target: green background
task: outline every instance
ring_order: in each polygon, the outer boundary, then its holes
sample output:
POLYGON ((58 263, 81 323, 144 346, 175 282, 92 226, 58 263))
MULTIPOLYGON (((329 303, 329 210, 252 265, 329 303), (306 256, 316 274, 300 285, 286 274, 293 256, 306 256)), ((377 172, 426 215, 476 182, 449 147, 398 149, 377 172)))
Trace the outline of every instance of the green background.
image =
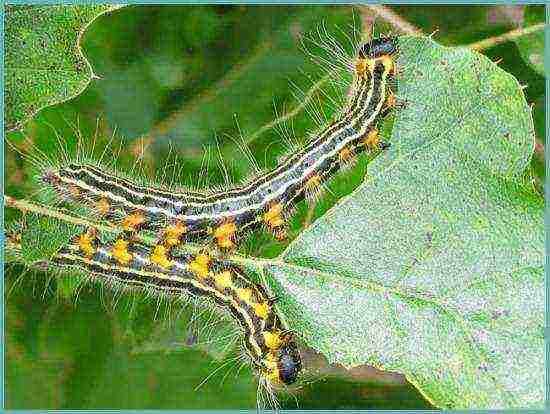
MULTIPOLYGON (((205 150, 211 154, 204 184, 224 183, 215 154, 216 136, 231 177, 239 181, 251 172, 250 164, 234 141, 236 136, 255 137, 249 146, 261 165, 273 166, 284 147, 282 136, 285 132, 269 130, 259 135, 254 133, 274 118, 274 105, 279 113, 297 105, 292 90, 308 91, 324 72, 297 47, 300 35, 316 29, 322 21, 330 32, 345 41, 345 36, 334 29, 336 24, 348 33, 353 11, 349 6, 296 6, 292 7, 242 6, 132 6, 101 17, 89 28, 83 39, 83 49, 97 76, 82 94, 62 104, 43 110, 19 132, 9 134, 14 141, 26 136, 38 146, 49 145, 54 130, 61 136, 73 136, 75 123, 83 136, 115 134, 121 145, 120 165, 130 165, 144 138, 148 146, 143 158, 143 173, 152 177, 163 167, 169 154, 177 153, 182 182, 196 183, 205 150)), ((191 311, 186 307, 180 316, 177 309, 140 296, 115 296, 100 287, 86 285, 76 295, 69 280, 53 280, 45 274, 25 272, 20 265, 6 271, 6 408, 250 408, 256 405, 256 384, 250 369, 217 374, 196 392, 194 388, 216 367, 220 357, 219 347, 202 344, 212 335, 201 332, 197 346, 186 322, 191 311), (175 321, 168 327, 166 312, 175 321)), ((428 408, 432 406, 400 376, 359 367, 349 372, 337 367, 327 367, 321 356, 304 349, 305 360, 321 374, 295 393, 300 408, 428 408)), ((400 6, 393 9, 428 34, 438 28, 437 41, 445 45, 463 45, 514 29, 514 20, 499 7, 410 7, 400 6)), ((492 59, 504 58, 500 66, 528 85, 525 92, 528 102, 534 102, 537 138, 544 144, 544 78, 530 65, 520 43, 508 42, 483 52, 492 59)), ((5 193, 20 198, 36 189, 25 160, 8 149, 6 154, 5 193)), ((313 213, 317 218, 340 197, 353 189, 361 180, 365 162, 330 186, 333 193, 322 199, 313 213)), ((254 237, 244 250, 255 255, 275 257, 284 247, 261 235, 254 237)), ((294 135, 303 141, 313 122, 303 113, 292 124, 294 135)), ((538 152, 530 165, 538 188, 544 180, 543 157, 538 152)), ((302 205, 293 219, 292 235, 302 230, 308 207, 302 205)), ((543 18, 542 8, 530 8, 525 12, 539 22, 543 18)), ((292 397, 282 400, 283 408, 297 407, 292 397)), ((390 27, 379 20, 375 29, 385 32, 390 27)), ((359 26, 362 12, 355 10, 354 21, 359 26)), ((5 214, 8 221, 18 215, 9 209, 5 214)))

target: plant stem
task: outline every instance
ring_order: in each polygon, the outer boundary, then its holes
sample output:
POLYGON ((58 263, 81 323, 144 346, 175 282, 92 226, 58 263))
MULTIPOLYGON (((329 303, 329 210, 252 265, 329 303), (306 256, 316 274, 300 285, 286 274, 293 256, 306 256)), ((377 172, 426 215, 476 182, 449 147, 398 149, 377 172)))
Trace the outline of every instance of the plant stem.
POLYGON ((29 212, 45 216, 54 218, 76 225, 95 228, 98 230, 111 232, 117 229, 113 226, 99 224, 77 217, 69 215, 53 207, 40 205, 25 199, 16 199, 8 195, 4 195, 4 206, 14 208, 24 213, 29 212))
POLYGON ((545 26, 545 23, 539 23, 534 25, 524 28, 515 29, 503 34, 478 41, 464 46, 478 51, 484 50, 509 41, 535 32, 540 30, 544 30, 545 26))
POLYGON ((413 34, 420 35, 423 33, 421 29, 418 28, 393 11, 392 9, 386 6, 382 5, 370 4, 372 5, 367 5, 359 6, 362 11, 369 10, 381 18, 389 23, 395 28, 401 32, 407 34, 413 34))

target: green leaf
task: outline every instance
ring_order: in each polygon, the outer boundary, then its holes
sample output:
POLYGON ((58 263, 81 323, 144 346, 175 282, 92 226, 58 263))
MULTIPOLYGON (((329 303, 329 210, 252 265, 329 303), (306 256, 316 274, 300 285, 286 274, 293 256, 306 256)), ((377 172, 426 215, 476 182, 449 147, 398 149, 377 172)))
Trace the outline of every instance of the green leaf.
MULTIPOLYGON (((392 149, 370 165, 367 181, 300 237, 276 260, 244 259, 265 272, 273 289, 280 293, 280 309, 303 339, 332 360, 350 366, 370 363, 382 368, 402 372, 436 405, 454 407, 540 406, 542 397, 542 246, 541 203, 512 178, 520 175, 531 153, 530 119, 516 81, 483 59, 457 55, 419 41, 403 48, 401 59, 415 79, 404 79, 398 92, 410 103, 397 119, 392 149), (514 131, 504 142, 495 140, 497 127, 514 131), (425 55, 432 50, 448 58, 445 62, 425 55), (484 85, 496 89, 476 91, 482 73, 484 85), (521 254, 525 262, 512 267, 521 254)), ((218 39, 203 50, 214 50, 213 57, 182 48, 181 35, 162 43, 168 31, 187 27, 157 16, 156 8, 133 8, 92 27, 104 36, 95 36, 94 47, 107 63, 93 55, 94 67, 104 80, 93 84, 93 93, 41 113, 60 120, 76 111, 94 128, 97 114, 106 111, 109 120, 101 130, 108 142, 113 128, 121 126, 127 140, 149 129, 153 137, 181 139, 188 150, 192 143, 182 132, 202 143, 213 132, 235 134, 233 112, 237 113, 246 137, 272 118, 272 99, 286 103, 287 84, 269 73, 292 73, 304 67, 289 45, 297 40, 289 34, 308 31, 312 25, 348 15, 338 8, 302 8, 311 15, 282 18, 262 17, 274 27, 265 37, 242 28, 266 11, 228 8, 216 15, 217 25, 207 25, 210 32, 191 31, 199 47, 203 37, 218 39), (160 50, 143 48, 143 28, 153 22, 158 28, 149 44, 159 45, 160 50), (174 123, 167 131, 150 127, 151 120, 164 120, 175 113, 174 123), (224 68, 196 81, 194 76, 219 66, 224 68), (189 81, 174 81, 184 68, 189 81), (250 37, 244 52, 239 48, 250 37), (135 90, 154 91, 140 95, 135 90)), ((111 335, 92 335, 96 344, 119 342, 127 335, 134 339, 108 352, 91 345, 81 352, 76 344, 70 377, 60 376, 74 386, 49 398, 45 393, 29 393, 41 401, 31 406, 63 406, 119 406, 188 406, 190 399, 202 398, 193 388, 213 367, 198 376, 161 375, 168 369, 176 373, 189 368, 189 355, 162 361, 145 354, 123 361, 123 373, 112 365, 121 353, 174 349, 172 332, 158 335, 155 307, 137 317, 119 305, 114 320, 127 316, 133 322, 111 335), (130 370, 137 385, 127 397, 111 391, 120 388, 117 377, 127 381, 130 370), (160 378, 175 378, 175 386, 159 387, 160 378), (96 358, 101 358, 109 369, 100 374, 96 358), (147 341, 151 331, 157 340, 147 341), (90 376, 91 366, 99 371, 90 376)), ((10 407, 24 407, 29 390, 45 386, 35 378, 31 386, 24 381, 43 355, 32 358, 25 353, 8 358, 14 366, 17 356, 25 363, 25 371, 11 371, 10 407)), ((50 146, 60 145, 49 131, 33 122, 29 134, 50 157, 50 146)), ((66 336, 80 338, 78 329, 106 322, 94 316, 106 310, 77 307, 91 316, 66 336)), ((312 126, 309 119, 301 114, 291 120, 299 138, 312 126)), ((252 375, 241 371, 236 381, 231 374, 225 384, 240 382, 251 391, 252 375)), ((121 169, 130 171, 133 161, 131 148, 122 148, 121 169)), ((157 147, 150 149, 156 170, 161 170, 166 158, 157 147)), ((320 393, 316 383, 317 404, 333 404, 332 392, 320 393)), ((74 143, 70 129, 60 121, 55 126, 63 138, 74 143)), ((186 8, 163 8, 163 16, 188 15, 186 8)), ((235 401, 252 406, 254 401, 236 392, 235 401)), ((268 159, 275 162, 273 146, 265 145, 268 159)), ((54 343, 44 349, 65 355, 54 343)), ((19 191, 21 184, 14 178, 10 192, 19 191)), ((201 163, 200 153, 190 151, 199 167, 201 163)), ((51 366, 38 377, 48 381, 51 366)), ((342 180, 337 180, 336 194, 342 194, 342 180)), ((204 406, 211 393, 202 389, 204 406)), ((241 153, 235 164, 246 166, 241 153)), ((296 215, 294 228, 299 228, 302 220, 296 215)), ((16 315, 29 315, 28 306, 16 315)), ((308 64, 306 72, 318 76, 308 64)), ((262 141, 282 139, 262 136, 262 141)), ((18 320, 9 332, 17 332, 18 320)), ((363 387, 356 398, 365 397, 363 387)), ((321 204, 332 203, 329 196, 321 204)), ((89 300, 99 304, 98 296, 89 300)), ((263 249, 267 236, 259 244, 263 249)))
POLYGON ((7 6, 5 19, 6 29, 5 57, 6 73, 5 81, 6 101, 6 130, 14 130, 42 108, 68 99, 82 92, 93 77, 92 69, 80 50, 80 38, 85 29, 100 15, 121 6, 100 5, 86 6, 81 5, 61 6, 7 6))
MULTIPOLYGON (((543 76, 545 76, 544 65, 544 40, 545 32, 543 28, 530 34, 520 37, 515 41, 522 57, 536 71, 543 76)), ((525 6, 524 27, 527 27, 545 22, 545 7, 541 5, 530 5, 525 6)))
POLYGON ((21 251, 27 265, 31 266, 37 262, 50 260, 62 247, 68 244, 72 237, 80 233, 78 227, 66 222, 36 215, 29 214, 25 224, 25 229, 22 233, 21 244, 21 251))
POLYGON ((397 116, 390 150, 369 165, 369 173, 363 184, 299 236, 277 259, 255 263, 281 300, 280 305, 290 324, 309 345, 323 353, 331 362, 351 367, 364 364, 402 373, 436 406, 451 408, 495 408, 544 407, 543 309, 544 303, 544 243, 542 199, 524 187, 520 177, 533 152, 533 128, 531 114, 517 80, 481 55, 464 49, 445 48, 425 38, 401 38, 400 66, 406 68, 399 84, 399 96, 408 104, 397 116))

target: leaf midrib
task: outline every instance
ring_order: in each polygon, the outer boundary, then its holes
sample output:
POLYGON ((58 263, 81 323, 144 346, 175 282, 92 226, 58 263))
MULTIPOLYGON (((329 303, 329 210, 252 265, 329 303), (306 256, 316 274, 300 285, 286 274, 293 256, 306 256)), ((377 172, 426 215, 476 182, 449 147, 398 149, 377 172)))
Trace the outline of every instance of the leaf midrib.
MULTIPOLYGON (((262 259, 256 260, 244 259, 258 269, 258 263, 263 278, 265 279, 265 267, 271 265, 288 269, 295 269, 298 273, 311 275, 321 279, 326 279, 364 291, 367 290, 375 290, 379 292, 385 292, 390 294, 394 297, 402 297, 422 301, 436 309, 443 315, 447 315, 455 324, 459 328, 467 346, 469 354, 482 363, 489 363, 488 359, 473 345, 475 341, 472 335, 471 321, 466 320, 457 309, 450 305, 446 302, 435 299, 432 295, 425 295, 422 291, 404 290, 397 287, 384 285, 377 282, 353 279, 336 273, 328 273, 320 270, 314 269, 277 259, 262 259)), ((485 373, 484 376, 491 379, 495 387, 499 389, 501 395, 512 399, 516 405, 519 402, 511 391, 507 391, 496 379, 493 374, 485 373)), ((494 278, 510 275, 517 271, 533 269, 532 265, 515 268, 505 273, 495 273, 491 277, 477 280, 472 283, 478 283, 485 282, 494 278)), ((408 380, 412 379, 410 374, 404 373, 408 380)), ((392 307, 388 297, 386 297, 386 302, 392 307)), ((388 317, 389 321, 393 321, 393 317, 388 317)), ((499 335, 499 332, 491 332, 495 335, 499 335)), ((383 308, 388 312, 386 307, 383 308)), ((383 299, 385 295, 381 295, 383 299)))

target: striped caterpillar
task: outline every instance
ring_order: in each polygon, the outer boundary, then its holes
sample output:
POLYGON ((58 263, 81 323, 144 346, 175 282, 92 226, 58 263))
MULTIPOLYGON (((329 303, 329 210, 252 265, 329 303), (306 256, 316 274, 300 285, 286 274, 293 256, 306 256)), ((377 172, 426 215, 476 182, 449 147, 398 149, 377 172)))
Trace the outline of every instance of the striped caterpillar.
POLYGON ((86 270, 91 275, 123 285, 145 288, 169 296, 190 296, 207 299, 230 314, 244 333, 243 342, 246 352, 261 378, 273 384, 293 384, 301 370, 301 360, 292 334, 284 329, 281 321, 273 309, 274 299, 269 297, 263 286, 251 282, 243 273, 242 269, 228 261, 214 259, 206 253, 173 255, 169 258, 159 253, 158 248, 137 243, 130 243, 120 238, 111 243, 100 242, 97 231, 93 229, 76 237, 74 241, 60 250, 53 258, 53 262, 63 266, 71 266, 86 270))
MULTIPOLYGON (((142 242, 129 242, 120 237, 102 236, 95 227, 91 227, 85 232, 74 236, 51 256, 47 262, 41 262, 40 268, 52 265, 63 274, 73 269, 85 274, 92 280, 114 288, 137 289, 169 299, 199 299, 203 304, 212 306, 230 316, 241 331, 241 345, 245 356, 259 376, 258 391, 258 408, 266 401, 259 399, 267 392, 267 403, 274 407, 278 404, 273 390, 294 383, 302 371, 302 361, 293 333, 285 328, 275 309, 276 298, 271 297, 263 286, 250 280, 243 268, 232 261, 214 258, 205 250, 193 253, 182 251, 171 254, 170 259, 159 252, 158 247, 142 242)), ((24 220, 6 233, 6 243, 11 253, 22 254, 22 233, 27 226, 24 220)))
POLYGON ((226 191, 215 192, 197 191, 175 192, 143 185, 110 173, 100 166, 71 163, 42 171, 41 180, 51 185, 59 195, 97 211, 102 219, 124 231, 113 243, 103 243, 93 231, 80 235, 52 258, 59 265, 79 268, 105 281, 115 281, 121 285, 141 287, 169 295, 187 295, 206 299, 229 313, 243 332, 244 348, 260 378, 260 383, 265 385, 292 384, 298 379, 302 370, 302 363, 293 335, 285 329, 274 308, 274 300, 268 296, 264 288, 250 281, 243 269, 231 262, 206 253, 190 254, 176 252, 176 248, 186 241, 212 241, 221 249, 232 249, 246 232, 264 226, 279 239, 285 239, 285 219, 297 203, 315 193, 321 185, 351 162, 359 152, 386 148, 388 144, 380 141, 377 124, 395 105, 395 98, 389 86, 396 72, 394 59, 397 52, 397 38, 379 38, 361 46, 358 50, 355 66, 355 76, 348 103, 338 118, 313 137, 303 149, 292 154, 276 168, 242 185, 226 191), (136 233, 143 230, 159 232, 155 242, 148 244, 135 240, 136 233))
POLYGON ((164 190, 159 187, 141 186, 129 180, 106 172, 100 167, 84 164, 71 164, 48 170, 42 174, 42 180, 50 185, 63 197, 90 207, 108 221, 131 233, 142 230, 152 230, 159 232, 159 242, 169 248, 186 241, 200 241, 213 240, 220 249, 233 249, 244 232, 264 226, 280 241, 286 237, 286 216, 298 202, 318 191, 320 185, 353 160, 356 154, 366 150, 383 149, 389 145, 379 139, 377 124, 395 105, 395 98, 388 85, 395 73, 394 55, 397 51, 397 40, 391 37, 375 39, 359 48, 355 70, 356 74, 348 104, 337 119, 321 131, 301 150, 291 155, 276 168, 242 185, 226 191, 213 192, 195 191, 175 192, 164 190))

